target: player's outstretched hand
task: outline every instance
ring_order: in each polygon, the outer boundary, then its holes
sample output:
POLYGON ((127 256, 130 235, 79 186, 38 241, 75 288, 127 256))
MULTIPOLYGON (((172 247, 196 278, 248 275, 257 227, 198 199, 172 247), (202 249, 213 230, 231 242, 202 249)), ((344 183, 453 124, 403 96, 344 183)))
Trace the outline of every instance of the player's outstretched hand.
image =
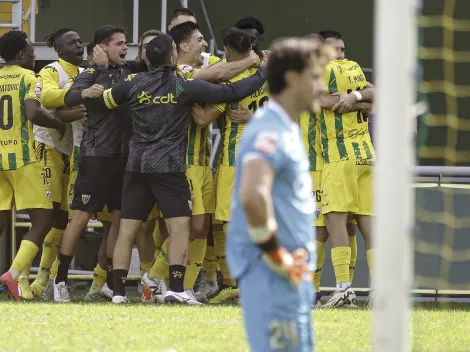
POLYGON ((62 107, 55 110, 55 117, 60 120, 66 123, 71 122, 78 120, 82 118, 86 118, 87 114, 84 105, 77 105, 79 106, 69 107, 62 107))
POLYGON ((98 84, 94 84, 94 85, 82 91, 81 96, 82 100, 86 99, 95 98, 99 97, 99 96, 103 95, 104 89, 104 87, 98 84))
POLYGON ((93 62, 95 65, 102 66, 107 66, 108 64, 108 57, 106 53, 100 45, 95 45, 94 49, 93 50, 93 62))
POLYGON ((268 254, 268 253, 263 254, 263 258, 269 267, 278 274, 290 280, 293 287, 297 288, 298 284, 306 280, 311 280, 312 274, 309 270, 307 261, 308 255, 307 251, 304 249, 298 249, 290 253, 285 249, 280 246, 278 249, 268 254))
POLYGON ((261 60, 258 54, 257 54, 252 50, 250 54, 250 57, 253 61, 252 67, 259 67, 261 60))

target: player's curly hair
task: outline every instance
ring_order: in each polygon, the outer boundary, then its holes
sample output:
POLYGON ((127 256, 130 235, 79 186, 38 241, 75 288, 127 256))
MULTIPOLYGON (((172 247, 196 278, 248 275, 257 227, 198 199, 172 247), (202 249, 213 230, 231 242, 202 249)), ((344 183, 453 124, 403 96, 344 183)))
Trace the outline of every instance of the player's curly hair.
POLYGON ((255 29, 262 35, 264 35, 265 31, 264 25, 262 23, 258 18, 252 16, 248 16, 239 20, 234 26, 235 27, 239 29, 255 29))
POLYGON ((226 29, 222 31, 223 38, 223 42, 224 46, 234 49, 240 53, 245 53, 250 51, 252 45, 250 36, 240 29, 235 27, 230 28, 226 29))
POLYGON ((56 50, 56 41, 64 34, 70 32, 74 32, 76 31, 70 28, 62 28, 53 32, 44 38, 44 41, 47 43, 48 47, 53 48, 56 50))
POLYGON ((6 61, 4 62, 9 62, 15 59, 17 55, 20 51, 25 49, 27 45, 27 36, 25 32, 14 30, 12 30, 0 37, 0 56, 6 61))

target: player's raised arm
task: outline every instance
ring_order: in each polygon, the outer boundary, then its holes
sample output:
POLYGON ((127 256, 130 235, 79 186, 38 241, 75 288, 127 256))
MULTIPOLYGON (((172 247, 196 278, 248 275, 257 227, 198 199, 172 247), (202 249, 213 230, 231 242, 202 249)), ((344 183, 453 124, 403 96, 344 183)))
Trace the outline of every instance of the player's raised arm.
POLYGON ((247 69, 251 67, 258 67, 260 63, 260 58, 257 54, 252 51, 250 56, 241 60, 231 62, 216 64, 215 65, 197 70, 193 76, 193 79, 196 79, 211 82, 219 82, 226 81, 234 77, 247 69))
POLYGON ((264 84, 266 80, 264 69, 260 69, 257 73, 247 78, 228 85, 214 84, 199 80, 194 80, 188 81, 178 78, 179 83, 180 82, 183 89, 183 93, 190 102, 202 102, 216 104, 216 103, 235 102, 241 100, 245 97, 252 94, 264 84))

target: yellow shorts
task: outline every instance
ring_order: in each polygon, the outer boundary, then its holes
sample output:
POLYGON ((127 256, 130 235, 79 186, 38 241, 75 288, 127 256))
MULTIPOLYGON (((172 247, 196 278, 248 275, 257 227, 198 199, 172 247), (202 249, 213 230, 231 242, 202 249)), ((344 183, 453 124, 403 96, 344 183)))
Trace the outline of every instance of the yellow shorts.
POLYGON ((217 174, 217 181, 216 202, 215 219, 223 221, 230 221, 231 200, 233 185, 235 178, 235 167, 233 166, 220 165, 217 174))
POLYGON ((12 210, 14 204, 17 210, 32 209, 52 209, 52 193, 49 185, 45 179, 45 170, 41 167, 41 163, 34 162, 23 166, 15 170, 0 171, 0 187, 1 191, 0 202, 0 211, 8 210, 12 210))
POLYGON ((52 194, 52 202, 60 204, 60 208, 64 211, 69 211, 68 202, 68 190, 70 171, 70 157, 67 155, 60 152, 55 148, 44 144, 36 142, 35 145, 35 149, 36 155, 41 165, 44 169, 44 174, 47 182, 49 183, 52 194))
MULTIPOLYGON (((74 196, 74 186, 78 173, 78 171, 71 171, 70 174, 68 188, 67 196, 68 198, 69 209, 72 203, 74 196)), ((110 214, 107 209, 107 208, 106 204, 102 212, 100 212, 96 214, 96 220, 103 221, 107 221, 111 222, 112 218, 111 214, 110 214)), ((69 210, 69 220, 70 219, 72 218, 73 210, 69 210)))
POLYGON ((322 213, 326 214, 330 212, 346 212, 361 215, 373 215, 373 168, 375 164, 375 160, 348 160, 325 164, 322 173, 322 213))
POLYGON ((322 178, 322 171, 310 171, 312 182, 313 196, 316 202, 315 221, 315 226, 326 226, 326 221, 325 217, 322 212, 322 191, 321 187, 322 183, 321 184, 322 178))
POLYGON ((215 208, 213 192, 213 178, 212 169, 208 166, 187 165, 186 176, 190 185, 192 200, 192 215, 210 214, 214 212, 215 208))

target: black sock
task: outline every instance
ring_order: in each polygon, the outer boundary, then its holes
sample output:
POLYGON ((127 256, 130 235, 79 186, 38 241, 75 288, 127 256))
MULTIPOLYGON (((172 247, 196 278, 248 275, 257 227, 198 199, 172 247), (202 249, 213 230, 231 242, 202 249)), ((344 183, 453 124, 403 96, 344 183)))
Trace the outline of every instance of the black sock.
POLYGON ((114 281, 114 285, 113 296, 118 296, 116 295, 122 296, 126 296, 126 284, 128 272, 128 270, 122 269, 114 269, 113 272, 114 281))
POLYGON ((55 279, 55 283, 58 284, 59 282, 63 282, 67 283, 68 271, 70 267, 71 263, 73 259, 73 256, 64 255, 60 253, 59 254, 59 262, 58 271, 55 279))
POLYGON ((182 265, 170 265, 169 268, 169 290, 170 290, 174 292, 183 292, 184 290, 184 277, 186 269, 186 267, 182 265))
POLYGON ((112 258, 107 258, 107 276, 106 281, 108 288, 112 290, 114 289, 113 276, 113 262, 112 258))

